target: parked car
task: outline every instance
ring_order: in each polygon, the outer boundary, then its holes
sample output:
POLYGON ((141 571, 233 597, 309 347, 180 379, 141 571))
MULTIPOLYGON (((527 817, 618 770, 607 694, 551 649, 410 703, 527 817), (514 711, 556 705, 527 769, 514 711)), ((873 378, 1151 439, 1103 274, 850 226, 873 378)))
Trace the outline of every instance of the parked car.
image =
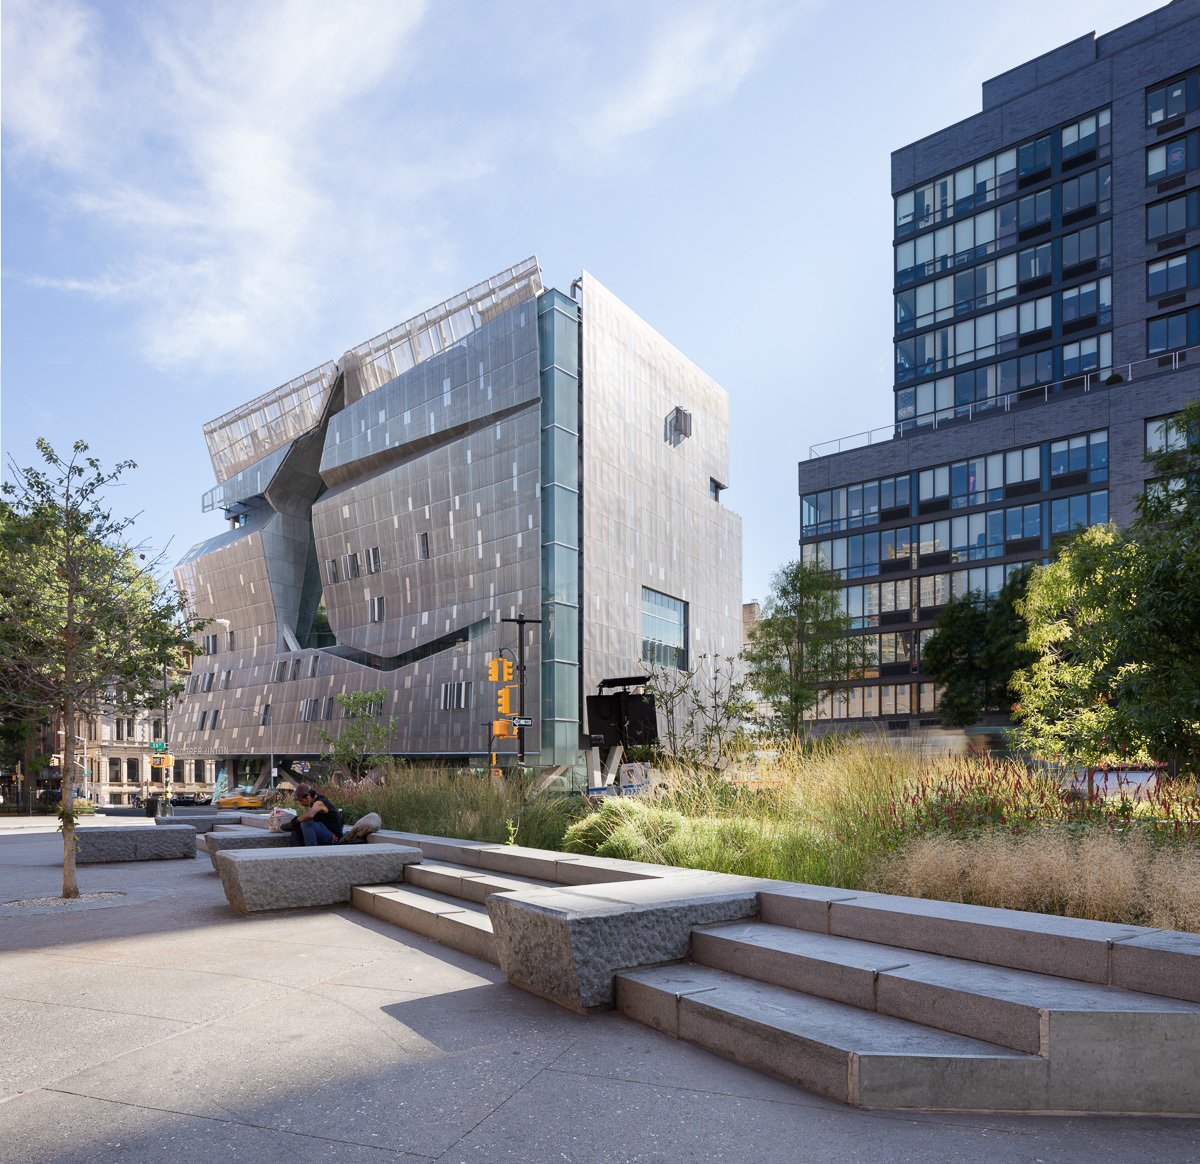
POLYGON ((194 806, 200 803, 199 799, 196 794, 177 794, 171 797, 171 804, 174 806, 194 806))

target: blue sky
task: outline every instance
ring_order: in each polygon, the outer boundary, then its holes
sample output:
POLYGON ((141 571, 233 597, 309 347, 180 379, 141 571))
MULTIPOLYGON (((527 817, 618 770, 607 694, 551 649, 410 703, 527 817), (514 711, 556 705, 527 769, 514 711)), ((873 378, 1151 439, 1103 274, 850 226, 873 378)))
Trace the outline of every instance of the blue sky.
POLYGON ((223 527, 218 514, 201 515, 200 496, 214 483, 201 425, 529 254, 539 255, 547 283, 564 288, 585 267, 728 389, 731 409, 729 506, 744 516, 744 598, 765 598, 772 571, 797 555, 796 464, 813 445, 891 420, 891 150, 978 111, 982 81, 1078 35, 1107 31, 1160 5, 1136 0, 1008 0, 998 5, 931 0, 918 8, 877 0, 593 0, 589 4, 550 0, 251 0, 3 0, 2 319, 0 437, 5 463, 33 464, 38 435, 63 449, 82 436, 104 462, 137 461, 112 501, 121 514, 140 513, 138 535, 173 559, 223 527))

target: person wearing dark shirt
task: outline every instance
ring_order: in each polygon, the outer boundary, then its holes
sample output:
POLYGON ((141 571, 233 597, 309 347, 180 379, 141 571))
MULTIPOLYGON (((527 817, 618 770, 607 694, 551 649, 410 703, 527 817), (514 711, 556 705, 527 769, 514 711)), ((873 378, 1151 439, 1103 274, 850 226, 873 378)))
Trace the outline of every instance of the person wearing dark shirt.
POLYGON ((302 810, 292 825, 292 841, 294 845, 315 846, 331 845, 340 840, 343 830, 342 814, 330 800, 310 785, 304 784, 296 789, 295 797, 302 810))

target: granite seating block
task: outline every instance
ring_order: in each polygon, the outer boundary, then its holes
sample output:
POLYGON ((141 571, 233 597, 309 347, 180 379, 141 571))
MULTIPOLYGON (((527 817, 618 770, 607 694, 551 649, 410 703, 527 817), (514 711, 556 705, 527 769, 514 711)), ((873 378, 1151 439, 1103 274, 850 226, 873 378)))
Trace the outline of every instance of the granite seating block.
POLYGON ((275 833, 256 830, 233 832, 211 832, 206 837, 204 842, 215 872, 217 868, 216 863, 217 853, 227 850, 260 849, 270 849, 291 847, 291 833, 275 833))
POLYGON ((694 926, 749 918, 757 913, 757 892, 771 882, 717 874, 695 876, 624 882, 617 884, 538 889, 488 896, 486 905, 496 935, 499 962, 510 982, 579 1013, 612 1007, 614 974, 623 969, 686 958, 694 926))
POLYGON ((139 826, 76 828, 75 833, 77 844, 76 859, 79 864, 169 859, 196 858, 196 831, 188 825, 158 827, 139 826))
POLYGON ((229 822, 230 818, 216 813, 181 816, 154 817, 154 823, 158 826, 174 827, 185 825, 194 829, 197 834, 205 834, 211 831, 220 824, 229 822))
POLYGON ((342 847, 304 847, 233 849, 216 852, 214 860, 229 904, 243 913, 350 903, 354 886, 402 881, 405 866, 421 860, 421 850, 395 845, 342 847))

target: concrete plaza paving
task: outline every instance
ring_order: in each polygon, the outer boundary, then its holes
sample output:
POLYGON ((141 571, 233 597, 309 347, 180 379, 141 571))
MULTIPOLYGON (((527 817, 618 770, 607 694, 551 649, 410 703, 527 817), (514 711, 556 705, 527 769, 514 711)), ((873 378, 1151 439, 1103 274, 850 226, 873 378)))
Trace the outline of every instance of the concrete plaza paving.
POLYGON ((579 1017, 506 984, 497 968, 342 907, 241 917, 229 907, 208 859, 80 867, 80 892, 111 895, 75 904, 12 904, 56 896, 61 888, 61 842, 51 820, 0 818, 0 1164, 172 1162, 442 1161, 475 1164, 591 1162, 909 1162, 1189 1162, 1200 1159, 1200 1119, 865 1112, 841 1106, 722 1060, 611 1013, 579 1017))

